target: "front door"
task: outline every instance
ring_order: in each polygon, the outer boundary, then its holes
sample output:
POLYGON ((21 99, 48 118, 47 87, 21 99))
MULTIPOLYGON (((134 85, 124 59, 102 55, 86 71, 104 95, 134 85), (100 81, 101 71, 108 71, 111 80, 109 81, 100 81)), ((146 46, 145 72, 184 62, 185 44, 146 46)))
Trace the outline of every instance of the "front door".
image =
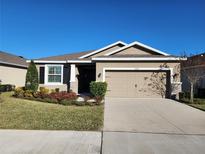
POLYGON ((91 81, 95 81, 96 80, 96 76, 95 71, 96 73, 95 66, 91 65, 85 65, 87 66, 81 65, 83 66, 79 66, 78 69, 79 73, 78 80, 78 92, 81 93, 89 93, 90 91, 90 83, 91 81))

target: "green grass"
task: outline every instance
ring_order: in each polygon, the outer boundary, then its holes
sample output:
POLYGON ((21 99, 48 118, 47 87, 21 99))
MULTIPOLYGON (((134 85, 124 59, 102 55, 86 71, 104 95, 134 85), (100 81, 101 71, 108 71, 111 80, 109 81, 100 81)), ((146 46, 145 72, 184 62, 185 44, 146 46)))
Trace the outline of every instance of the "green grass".
POLYGON ((190 104, 190 106, 192 106, 198 109, 205 111, 205 104, 190 104))
POLYGON ((194 98, 194 103, 191 103, 189 99, 185 98, 187 99, 183 99, 182 102, 188 105, 201 110, 205 111, 205 99, 201 98, 194 98))
POLYGON ((11 97, 12 93, 6 93, 1 94, 3 101, 0 105, 0 128, 5 129, 33 129, 37 130, 41 129, 46 130, 101 130, 103 123, 103 105, 99 106, 66 106, 54 104, 45 103, 34 101, 19 99, 11 97))

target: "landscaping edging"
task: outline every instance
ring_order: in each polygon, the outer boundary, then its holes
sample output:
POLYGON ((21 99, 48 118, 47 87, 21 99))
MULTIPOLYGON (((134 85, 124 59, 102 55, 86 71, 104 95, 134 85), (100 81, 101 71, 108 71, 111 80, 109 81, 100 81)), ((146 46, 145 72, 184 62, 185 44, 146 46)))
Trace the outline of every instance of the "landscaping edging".
POLYGON ((27 100, 36 101, 44 103, 59 104, 57 105, 69 106, 73 105, 74 106, 97 106, 105 104, 103 102, 105 101, 102 101, 102 103, 98 104, 94 102, 89 102, 89 100, 85 101, 68 100, 63 100, 59 102, 55 101, 55 103, 51 98, 49 103, 49 98, 45 99, 47 98, 42 98, 26 97, 19 97, 11 96, 18 99, 27 100))

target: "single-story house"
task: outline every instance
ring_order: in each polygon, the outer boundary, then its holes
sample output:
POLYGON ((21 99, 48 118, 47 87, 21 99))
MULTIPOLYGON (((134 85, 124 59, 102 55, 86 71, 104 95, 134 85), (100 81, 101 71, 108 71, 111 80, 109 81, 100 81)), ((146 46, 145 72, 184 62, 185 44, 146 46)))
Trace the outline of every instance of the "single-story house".
MULTIPOLYGON (((94 50, 71 54, 68 54, 37 59, 34 60, 35 63, 39 72, 40 85, 51 89, 60 88, 60 90, 71 90, 77 93, 82 93, 89 92, 89 85, 91 81, 104 81, 108 83, 108 90, 106 96, 111 97, 135 97, 139 98, 150 97, 156 98, 157 97, 161 97, 161 92, 159 92, 163 86, 159 87, 160 83, 155 83, 162 80, 164 83, 165 93, 168 98, 176 94, 181 91, 180 70, 180 58, 161 51, 146 45, 139 42, 134 42, 129 44, 119 41, 96 50, 94 50), (150 79, 154 77, 153 73, 160 74, 164 78, 160 80, 150 79), (172 88, 174 84, 174 88, 172 88)), ((26 61, 30 63, 30 60, 26 61)))
POLYGON ((24 86, 25 84, 25 80, 28 64, 24 58, 20 56, 18 56, 8 53, 1 51, 0 52, 0 79, 3 85, 4 84, 10 84, 14 85, 18 87, 20 86, 24 86))
POLYGON ((182 66, 184 71, 182 71, 182 82, 183 80, 182 90, 185 92, 190 92, 190 83, 188 79, 188 77, 188 76, 195 76, 193 77, 199 80, 197 82, 194 86, 194 94, 198 97, 200 97, 205 98, 205 53, 202 53, 200 54, 188 57, 187 60, 188 61, 183 61, 182 66), (189 75, 187 76, 186 74, 188 74, 189 75), (197 75, 197 78, 196 77, 197 75))

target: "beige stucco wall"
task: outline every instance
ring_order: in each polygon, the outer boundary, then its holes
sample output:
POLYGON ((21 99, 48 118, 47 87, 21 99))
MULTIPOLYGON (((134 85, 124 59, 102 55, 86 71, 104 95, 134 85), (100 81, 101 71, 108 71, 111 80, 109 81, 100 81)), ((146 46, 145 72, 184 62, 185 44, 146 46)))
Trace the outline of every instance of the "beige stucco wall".
MULTIPOLYGON (((162 65, 166 63, 164 62, 97 62, 96 65, 96 81, 103 81, 104 72, 103 71, 104 68, 159 68, 161 64, 162 65)), ((178 77, 174 78, 173 82, 176 82, 171 84, 173 84, 175 88, 172 88, 175 90, 172 90, 172 94, 178 94, 181 90, 180 78, 180 64, 177 62, 169 62, 165 64, 168 66, 168 67, 173 69, 173 75, 176 74, 178 75, 176 76, 178 77), (178 84, 176 84, 177 81, 178 84)), ((128 78, 127 80, 129 80, 128 78)))
POLYGON ((118 49, 121 48, 119 45, 115 45, 117 46, 112 47, 101 52, 90 57, 94 57, 103 56, 108 53, 110 52, 118 49))
POLYGON ((8 66, 0 65, 0 80, 2 80, 2 84, 12 84, 16 86, 17 87, 23 86, 25 85, 25 81, 27 69, 14 67, 8 66))
POLYGON ((144 51, 141 49, 134 47, 130 47, 126 49, 119 52, 113 55, 151 55, 151 53, 144 51))
POLYGON ((67 85, 64 84, 60 85, 49 85, 43 84, 39 84, 39 89, 41 87, 45 87, 51 90, 52 89, 56 90, 55 89, 55 88, 59 88, 60 91, 67 91, 67 85))
MULTIPOLYGON (((96 80, 98 81, 102 81, 103 77, 103 68, 109 67, 120 68, 126 68, 124 67, 129 68, 155 68, 160 67, 160 65, 166 64, 163 62, 97 62, 96 65, 96 80), (102 75, 99 75, 100 74, 102 75)), ((166 63, 169 68, 173 68, 173 73, 179 73, 180 71, 180 64, 176 62, 168 62, 170 63, 166 63)), ((176 82, 180 82, 180 73, 178 77, 176 80, 176 82)))

